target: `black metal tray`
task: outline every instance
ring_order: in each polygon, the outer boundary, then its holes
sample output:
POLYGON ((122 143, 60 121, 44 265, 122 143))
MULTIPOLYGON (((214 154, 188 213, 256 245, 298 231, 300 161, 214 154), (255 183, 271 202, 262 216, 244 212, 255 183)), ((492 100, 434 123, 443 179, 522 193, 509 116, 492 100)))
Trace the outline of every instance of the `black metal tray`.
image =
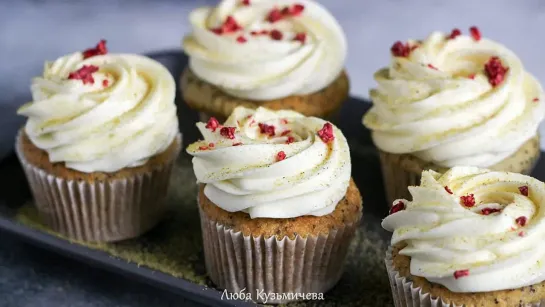
MULTIPOLYGON (((387 212, 378 157, 368 132, 361 124, 362 115, 370 107, 368 102, 351 98, 345 105, 336 123, 344 132, 351 146, 353 169, 353 177, 361 191, 364 199, 364 218, 348 260, 346 272, 340 282, 331 292, 324 295, 325 300, 305 303, 297 303, 297 306, 336 306, 347 305, 370 306, 391 306, 390 290, 382 263, 383 252, 390 236, 380 228, 380 222, 387 212)), ((14 153, 0 162, 0 187, 7 187, 0 194, 0 229, 40 246, 77 259, 89 264, 122 274, 174 292, 201 303, 213 306, 254 306, 253 302, 229 301, 222 299, 222 292, 214 288, 210 283, 203 285, 156 270, 117 258, 106 252, 71 242, 60 237, 18 221, 17 214, 23 205, 31 199, 27 183, 14 153)), ((199 137, 195 124, 199 115, 188 109, 183 102, 177 100, 179 121, 184 137, 184 146, 194 141, 199 137)), ((163 63, 177 79, 187 63, 187 58, 179 51, 169 51, 150 54, 151 57, 163 63)), ((540 160, 533 175, 538 178, 545 178, 545 167, 540 160)), ((195 270, 202 273, 204 267, 201 250, 197 254, 195 270)), ((151 236, 185 235, 200 236, 199 230, 192 234, 176 233, 160 233, 161 230, 151 230, 158 232, 151 236)), ((190 160, 186 154, 182 152, 182 159, 190 160)), ((193 202, 196 195, 187 195, 193 202)), ((10 138, 1 142, 14 142, 10 138)), ((17 116, 14 114, 3 114, 3 116, 17 116)))

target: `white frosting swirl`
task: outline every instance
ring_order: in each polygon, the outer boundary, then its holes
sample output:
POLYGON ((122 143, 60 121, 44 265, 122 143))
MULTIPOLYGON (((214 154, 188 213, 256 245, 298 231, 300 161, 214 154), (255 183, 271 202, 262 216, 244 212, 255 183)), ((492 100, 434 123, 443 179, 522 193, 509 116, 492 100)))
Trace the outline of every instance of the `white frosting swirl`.
POLYGON ((216 8, 206 7, 197 9, 191 13, 189 18, 193 29, 192 33, 184 38, 183 47, 190 57, 189 67, 200 78, 219 87, 225 92, 239 98, 258 100, 268 100, 281 98, 293 95, 303 95, 316 92, 326 87, 338 77, 343 68, 347 51, 346 38, 342 29, 333 16, 317 2, 309 0, 251 0, 249 5, 245 5, 239 0, 223 0, 216 8), (266 19, 273 8, 280 9, 298 4, 303 5, 305 9, 295 17, 284 18, 273 23, 266 19), (228 16, 232 16, 242 28, 235 32, 219 35, 210 30, 221 26, 228 16), (280 30, 283 38, 275 41, 270 35, 252 35, 253 31, 263 31, 280 30), (304 43, 293 39, 297 33, 305 33, 306 37, 304 43), (238 37, 243 37, 247 42, 237 42, 238 37))
POLYGON ((477 41, 467 36, 460 36, 454 39, 446 39, 446 35, 435 32, 422 42, 409 41, 410 45, 419 45, 406 57, 393 57, 391 66, 380 70, 374 75, 379 86, 369 92, 374 105, 364 117, 364 125, 372 130, 373 139, 377 147, 384 151, 399 154, 410 153, 424 160, 448 167, 463 165, 489 167, 510 156, 524 143, 536 135, 538 126, 545 116, 545 107, 543 91, 537 80, 523 69, 522 63, 514 53, 498 43, 484 39, 477 41), (492 56, 497 56, 508 69, 504 81, 496 87, 491 86, 484 71, 484 65, 492 56))
POLYGON ((531 177, 515 173, 497 172, 471 167, 455 167, 443 174, 430 171, 423 171, 420 186, 408 187, 414 200, 410 201, 402 200, 406 208, 390 215, 384 219, 382 226, 389 231, 393 231, 392 246, 401 242, 408 244, 399 253, 410 257, 410 271, 412 275, 424 277, 431 282, 440 284, 454 292, 484 292, 517 288, 542 282, 545 278, 545 245, 541 243, 545 233, 545 184, 531 177), (461 197, 474 194, 475 203, 474 207, 466 207, 461 197), (454 272, 468 270, 466 276, 456 278, 454 272), (484 215, 483 210, 487 208, 499 211, 484 215), (524 193, 524 187, 528 187, 528 193, 524 193), (449 193, 445 186, 453 193, 449 193))
POLYGON ((233 140, 222 136, 219 127, 215 132, 207 128, 205 123, 196 124, 205 140, 188 146, 187 152, 193 156, 193 166, 198 182, 206 184, 204 193, 216 205, 228 212, 245 211, 253 218, 288 218, 306 215, 322 216, 331 213, 339 202, 345 195, 350 181, 351 163, 347 141, 339 129, 333 126, 334 139, 327 144, 316 134, 328 122, 314 117, 307 117, 292 111, 273 111, 263 108, 255 110, 237 107, 223 126, 236 128, 233 140), (260 124, 274 125, 276 134, 272 136, 261 133, 260 124), (285 159, 278 161, 279 152, 285 153, 285 159), (240 146, 232 146, 240 142, 240 146))
POLYGON ((161 64, 147 57, 130 54, 110 54, 94 56, 84 59, 80 51, 45 64, 43 76, 34 78, 31 86, 33 101, 24 105, 18 110, 18 114, 29 117, 24 130, 32 143, 47 152, 51 162, 65 162, 66 167, 83 172, 114 172, 123 168, 142 165, 151 157, 166 150, 178 134, 178 123, 174 101, 175 93, 175 82, 168 70, 161 64), (98 67, 98 71, 92 74, 93 83, 68 78, 70 74, 90 65, 98 67))

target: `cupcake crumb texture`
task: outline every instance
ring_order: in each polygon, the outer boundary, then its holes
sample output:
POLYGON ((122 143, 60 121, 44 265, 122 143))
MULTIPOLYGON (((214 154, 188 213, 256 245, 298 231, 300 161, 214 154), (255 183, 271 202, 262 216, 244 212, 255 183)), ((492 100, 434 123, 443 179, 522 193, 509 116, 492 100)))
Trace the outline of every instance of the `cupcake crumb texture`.
POLYGON ((315 216, 304 216, 295 218, 283 219, 261 218, 251 219, 249 215, 243 212, 228 212, 218 207, 209 200, 204 194, 204 185, 200 185, 199 190, 199 200, 201 207, 211 219, 220 223, 237 231, 242 231, 244 235, 252 235, 255 237, 262 235, 266 237, 276 236, 279 240, 286 236, 293 240, 298 233, 300 236, 325 234, 329 233, 329 231, 357 221, 361 215, 362 209, 362 199, 360 193, 353 180, 351 180, 345 196, 339 203, 336 208, 331 214, 319 217, 315 216))

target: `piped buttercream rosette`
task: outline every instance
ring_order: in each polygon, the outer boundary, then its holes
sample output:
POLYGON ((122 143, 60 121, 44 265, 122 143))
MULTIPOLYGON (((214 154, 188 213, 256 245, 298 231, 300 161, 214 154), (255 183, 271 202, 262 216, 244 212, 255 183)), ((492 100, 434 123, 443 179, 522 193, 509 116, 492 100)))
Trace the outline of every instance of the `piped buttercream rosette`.
POLYGON ((64 56, 52 62, 46 62, 42 76, 33 79, 31 88, 33 101, 24 105, 18 110, 18 114, 28 117, 24 131, 34 145, 47 152, 51 162, 64 162, 66 167, 83 172, 114 172, 127 167, 133 167, 145 164, 149 158, 163 152, 171 145, 178 133, 178 123, 174 101, 175 85, 174 79, 165 67, 156 61, 143 56, 131 54, 111 54, 107 52, 105 41, 101 41, 96 47, 64 56))
POLYGON ((337 204, 345 195, 350 181, 351 163, 348 145, 341 131, 330 123, 315 117, 306 117, 294 111, 274 111, 263 108, 255 110, 238 106, 225 123, 221 124, 213 118, 206 123, 196 124, 205 140, 190 145, 187 150, 193 157, 193 166, 198 182, 206 184, 204 194, 219 207, 229 212, 243 211, 248 213, 251 217, 286 218, 308 215, 322 216, 333 212, 337 204))
POLYGON ((423 171, 420 185, 409 187, 413 200, 396 200, 390 214, 381 224, 385 229, 393 232, 391 246, 401 244, 406 245, 399 253, 410 257, 410 274, 424 278, 433 283, 441 284, 453 292, 484 292, 517 288, 542 282, 545 278, 545 248, 541 241, 545 233, 545 184, 538 180, 521 174, 491 171, 472 167, 455 167, 443 174, 432 171, 423 171))
POLYGON ((343 30, 333 16, 316 1, 304 0, 253 0, 249 1, 231 0, 223 0, 215 7, 204 7, 194 10, 189 17, 193 31, 183 39, 183 48, 190 58, 189 65, 191 69, 199 78, 220 88, 225 92, 235 97, 262 101, 282 98, 294 95, 304 95, 314 93, 326 87, 334 81, 342 72, 347 52, 347 43, 343 30))

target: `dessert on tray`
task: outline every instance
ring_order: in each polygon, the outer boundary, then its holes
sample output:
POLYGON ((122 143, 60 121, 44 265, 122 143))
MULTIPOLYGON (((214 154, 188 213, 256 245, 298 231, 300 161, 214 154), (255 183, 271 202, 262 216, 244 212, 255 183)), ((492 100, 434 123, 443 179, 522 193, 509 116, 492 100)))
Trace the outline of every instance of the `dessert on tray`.
POLYGON ((351 178, 351 164, 349 147, 341 131, 329 122, 315 117, 306 117, 299 113, 285 110, 275 111, 263 108, 253 109, 238 106, 227 120, 220 124, 215 118, 196 124, 204 139, 188 146, 187 152, 193 156, 193 167, 200 186, 198 201, 203 235, 206 269, 212 281, 219 287, 228 291, 248 293, 254 301, 263 302, 259 292, 275 295, 267 303, 278 303, 309 298, 312 294, 322 293, 333 287, 340 279, 347 250, 361 217, 362 203, 359 191, 351 178))
POLYGON ((508 48, 485 37, 476 27, 471 27, 466 35, 456 28, 450 33, 435 32, 422 41, 411 40, 404 42, 396 42, 391 49, 392 56, 390 66, 374 73, 378 86, 370 92, 373 106, 363 119, 364 125, 371 130, 374 143, 379 148, 388 199, 390 204, 394 199, 408 197, 407 186, 417 184, 421 171, 431 169, 442 172, 453 166, 476 166, 501 171, 508 171, 529 174, 540 154, 538 128, 545 115, 544 91, 538 81, 525 70, 520 59, 508 48))
POLYGON ((46 62, 42 76, 34 78, 31 87, 33 101, 21 106, 17 113, 29 118, 17 136, 16 151, 24 169, 38 210, 50 227, 71 239, 85 241, 116 241, 135 237, 152 228, 162 217, 172 165, 182 147, 174 101, 176 88, 174 80, 166 68, 154 60, 140 55, 107 53, 106 41, 100 41, 96 47, 64 56, 52 62, 46 62))
POLYGON ((393 233, 390 247, 386 255, 386 265, 396 307, 409 306, 542 306, 545 302, 545 249, 542 242, 545 231, 544 215, 545 183, 523 174, 487 170, 474 167, 455 167, 442 174, 432 171, 423 171, 419 186, 408 187, 413 200, 400 199, 394 202, 389 215, 382 224, 385 229, 393 233))
POLYGON ((223 122, 238 105, 251 108, 264 107, 277 110, 290 109, 308 116, 324 117, 333 116, 348 97, 349 83, 344 68, 347 51, 347 44, 344 32, 334 17, 319 2, 308 0, 250 0, 246 1, 232 0, 223 0, 215 7, 203 7, 195 10, 188 16, 193 30, 183 40, 183 48, 189 57, 189 64, 181 76, 181 89, 185 102, 192 108, 202 112, 204 122, 211 115, 223 122))

